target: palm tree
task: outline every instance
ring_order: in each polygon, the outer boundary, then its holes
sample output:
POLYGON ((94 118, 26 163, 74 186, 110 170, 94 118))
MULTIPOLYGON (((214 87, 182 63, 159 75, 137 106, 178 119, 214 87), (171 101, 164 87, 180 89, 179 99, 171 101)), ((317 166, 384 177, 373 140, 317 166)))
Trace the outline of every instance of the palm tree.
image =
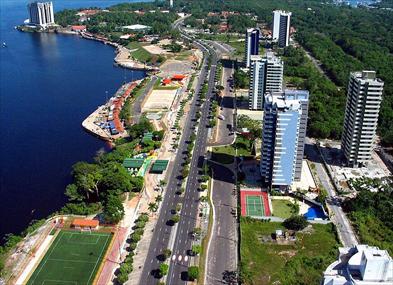
POLYGON ((160 203, 163 199, 162 195, 158 195, 155 199, 156 203, 160 203))
POLYGON ((158 208, 157 204, 152 202, 148 204, 148 210, 151 212, 156 212, 158 208))
POLYGON ((162 187, 166 186, 167 184, 168 183, 164 180, 160 180, 159 185, 162 187))
POLYGON ((207 196, 201 196, 199 200, 202 202, 207 202, 208 200, 207 196))

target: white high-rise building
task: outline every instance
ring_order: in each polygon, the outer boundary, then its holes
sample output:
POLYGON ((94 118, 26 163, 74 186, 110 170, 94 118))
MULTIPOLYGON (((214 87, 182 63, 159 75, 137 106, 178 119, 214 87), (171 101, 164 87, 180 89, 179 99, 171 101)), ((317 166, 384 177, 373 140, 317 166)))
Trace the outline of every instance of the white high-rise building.
POLYGON ((290 19, 292 14, 293 13, 280 10, 277 10, 273 11, 273 16, 272 37, 273 41, 277 42, 279 47, 285 47, 289 45, 290 33, 290 19))
POLYGON ((346 159, 349 166, 353 167, 357 167, 362 165, 371 159, 371 152, 377 127, 380 105, 381 105, 384 82, 376 77, 376 71, 364 71, 351 73, 348 86, 347 97, 341 146, 346 159))
POLYGON ((251 56, 260 54, 259 53, 259 41, 260 33, 259 29, 255 28, 249 28, 251 29, 247 29, 246 33, 245 46, 245 59, 246 67, 250 67, 251 56))
POLYGON ((54 20, 53 3, 51 2, 33 2, 28 4, 28 8, 30 24, 32 24, 43 27, 46 27, 55 23, 54 20))
POLYGON ((263 110, 264 98, 265 93, 270 91, 273 92, 278 92, 282 91, 283 79, 283 62, 280 58, 275 56, 273 52, 267 52, 264 57, 258 56, 251 56, 250 61, 250 75, 249 98, 249 109, 254 110, 263 110))
POLYGON ((309 92, 304 90, 287 90, 283 92, 266 93, 265 98, 262 140, 262 148, 260 168, 261 174, 265 182, 272 188, 283 190, 287 190, 295 180, 300 180, 301 167, 302 163, 304 147, 304 141, 306 130, 309 92))
POLYGON ((173 0, 170 0, 170 7, 173 8, 173 0))

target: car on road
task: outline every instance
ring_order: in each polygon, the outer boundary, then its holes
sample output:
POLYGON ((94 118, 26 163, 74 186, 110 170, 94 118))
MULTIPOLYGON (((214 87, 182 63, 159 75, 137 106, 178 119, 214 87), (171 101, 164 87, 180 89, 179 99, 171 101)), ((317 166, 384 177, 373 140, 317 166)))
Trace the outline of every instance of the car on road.
POLYGON ((221 113, 219 116, 218 114, 218 118, 221 120, 225 120, 225 115, 224 117, 221 113))

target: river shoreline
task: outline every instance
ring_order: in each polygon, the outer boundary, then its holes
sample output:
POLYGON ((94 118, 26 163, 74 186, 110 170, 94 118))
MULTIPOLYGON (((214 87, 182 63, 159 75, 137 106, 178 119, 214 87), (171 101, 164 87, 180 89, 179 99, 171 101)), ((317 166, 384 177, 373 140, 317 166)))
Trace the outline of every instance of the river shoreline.
POLYGON ((144 64, 135 60, 129 58, 130 50, 127 48, 104 37, 100 36, 84 31, 79 32, 73 31, 67 28, 55 27, 57 28, 49 28, 45 30, 41 30, 31 27, 23 25, 14 27, 18 30, 22 32, 41 33, 54 33, 59 34, 79 36, 83 38, 88 40, 92 40, 100 42, 106 45, 110 45, 116 49, 116 55, 114 59, 114 64, 120 67, 132 70, 136 70, 150 72, 158 72, 160 68, 156 67, 151 67, 144 64))

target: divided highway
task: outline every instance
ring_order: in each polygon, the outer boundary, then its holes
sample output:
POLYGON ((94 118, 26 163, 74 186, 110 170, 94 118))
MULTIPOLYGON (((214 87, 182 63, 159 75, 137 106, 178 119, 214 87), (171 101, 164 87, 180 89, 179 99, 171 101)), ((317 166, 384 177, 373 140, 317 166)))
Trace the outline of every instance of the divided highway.
POLYGON ((181 216, 174 244, 173 253, 172 253, 175 258, 171 263, 166 284, 184 284, 187 277, 185 273, 188 269, 189 261, 183 258, 187 256, 187 252, 192 248, 192 239, 189 237, 196 225, 196 218, 198 213, 199 199, 198 186, 199 188, 199 171, 203 162, 206 150, 208 130, 208 122, 209 110, 211 102, 210 99, 213 95, 213 90, 215 82, 215 75, 217 60, 216 56, 213 54, 209 78, 208 81, 208 91, 206 96, 206 100, 202 107, 201 111, 202 115, 200 120, 190 167, 190 172, 188 178, 181 216))
MULTIPOLYGON (((208 65, 206 58, 204 59, 189 113, 183 130, 183 134, 181 139, 173 166, 172 173, 170 173, 166 191, 157 223, 153 235, 139 284, 144 285, 154 285, 158 283, 157 275, 160 262, 158 258, 164 249, 171 247, 170 243, 171 233, 177 226, 177 228, 174 238, 174 244, 172 250, 174 260, 171 258, 169 271, 166 284, 172 284, 177 285, 186 283, 185 274, 189 265, 190 260, 187 251, 191 249, 192 240, 190 233, 195 227, 199 203, 198 183, 199 174, 198 172, 204 157, 206 148, 208 129, 207 127, 209 114, 210 102, 213 92, 217 59, 215 53, 210 51, 200 43, 194 41, 194 45, 205 53, 212 53, 210 74, 208 80, 208 90, 205 103, 200 107, 197 96, 204 83, 208 73, 207 69, 208 65), (186 156, 183 152, 187 150, 187 142, 197 126, 198 130, 191 162, 184 198, 175 193, 181 188, 182 177, 180 180, 181 173, 186 156), (168 222, 173 216, 172 211, 176 208, 177 203, 183 203, 180 222, 174 227, 168 222), (195 115, 199 108, 201 108, 201 117, 199 123, 194 120, 195 115)), ((176 22, 174 26, 176 29, 180 22, 176 22)))

